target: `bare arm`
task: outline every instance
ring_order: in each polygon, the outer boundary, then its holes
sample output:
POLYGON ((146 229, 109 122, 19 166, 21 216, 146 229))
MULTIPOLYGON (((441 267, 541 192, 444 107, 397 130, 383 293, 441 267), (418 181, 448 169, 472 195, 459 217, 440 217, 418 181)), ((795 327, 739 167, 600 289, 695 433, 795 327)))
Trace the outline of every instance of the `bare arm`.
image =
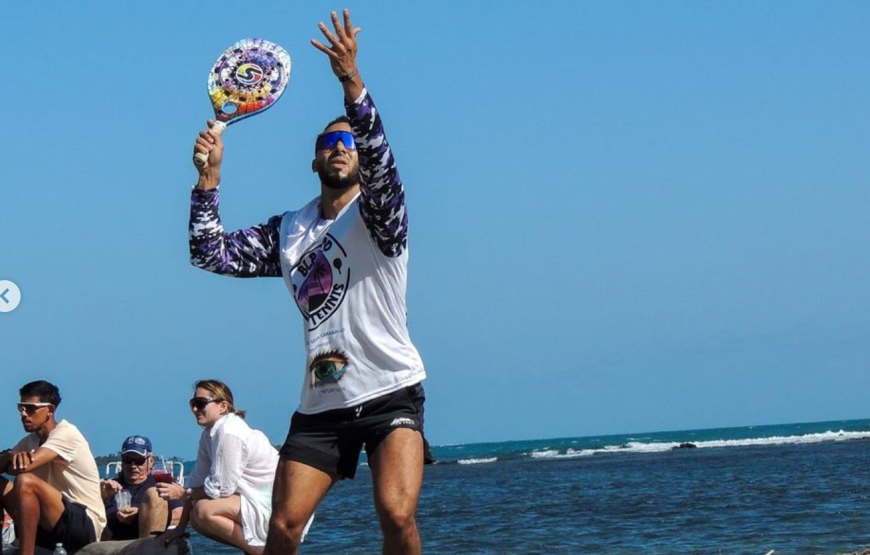
MULTIPOLYGON (((164 547, 168 546, 171 542, 185 535, 190 518, 190 512, 195 501, 205 498, 206 496, 202 487, 196 487, 191 489, 191 493, 186 498, 176 527, 163 533, 158 537, 157 541, 161 543, 164 547)), ((177 514, 173 510, 173 520, 177 514)), ((157 484, 161 486, 166 484, 157 484)))
POLYGON ((31 472, 51 462, 60 456, 49 448, 41 447, 35 450, 29 451, 8 452, 9 462, 7 462, 5 472, 14 475, 19 475, 26 472, 31 472))

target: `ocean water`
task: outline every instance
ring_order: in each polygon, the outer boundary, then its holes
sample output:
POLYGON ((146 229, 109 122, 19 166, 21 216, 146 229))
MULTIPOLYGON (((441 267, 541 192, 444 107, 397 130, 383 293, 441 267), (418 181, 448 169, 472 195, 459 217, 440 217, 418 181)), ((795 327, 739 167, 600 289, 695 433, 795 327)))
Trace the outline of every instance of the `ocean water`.
MULTIPOLYGON (((426 553, 433 554, 759 554, 809 554, 850 552, 870 545, 870 420, 848 421, 446 446, 433 448, 439 463, 427 467, 418 512, 418 524, 426 553), (689 442, 697 448, 674 448, 689 442)), ((339 482, 321 505, 302 551, 308 554, 371 554, 380 552, 380 534, 372 502, 370 473, 362 467, 355 480, 339 482)), ((194 534, 194 554, 238 553, 194 534)))

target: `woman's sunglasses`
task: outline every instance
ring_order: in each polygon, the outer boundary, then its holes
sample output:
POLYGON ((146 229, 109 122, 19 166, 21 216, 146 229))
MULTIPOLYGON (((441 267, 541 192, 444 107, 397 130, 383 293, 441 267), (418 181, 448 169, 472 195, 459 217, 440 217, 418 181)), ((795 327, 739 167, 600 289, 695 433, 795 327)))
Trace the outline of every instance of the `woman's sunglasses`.
POLYGON ((346 149, 351 150, 356 150, 356 144, 352 133, 347 131, 333 131, 318 136, 316 143, 316 150, 331 149, 335 148, 339 141, 343 143, 346 149))
POLYGON ((148 458, 122 456, 122 463, 128 465, 141 466, 145 464, 148 458))
POLYGON ((190 408, 198 411, 202 411, 209 404, 215 402, 221 402, 221 399, 209 399, 202 397, 194 397, 189 400, 189 404, 190 408))

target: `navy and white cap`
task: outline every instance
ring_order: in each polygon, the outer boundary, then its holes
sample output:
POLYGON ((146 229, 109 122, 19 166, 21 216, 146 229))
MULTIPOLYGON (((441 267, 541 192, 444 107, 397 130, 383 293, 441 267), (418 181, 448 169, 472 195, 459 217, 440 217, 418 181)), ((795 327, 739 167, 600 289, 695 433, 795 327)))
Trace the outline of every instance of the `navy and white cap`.
POLYGON ((152 443, 147 437, 135 435, 127 438, 123 443, 121 451, 122 455, 129 453, 136 453, 146 458, 152 451, 152 443))

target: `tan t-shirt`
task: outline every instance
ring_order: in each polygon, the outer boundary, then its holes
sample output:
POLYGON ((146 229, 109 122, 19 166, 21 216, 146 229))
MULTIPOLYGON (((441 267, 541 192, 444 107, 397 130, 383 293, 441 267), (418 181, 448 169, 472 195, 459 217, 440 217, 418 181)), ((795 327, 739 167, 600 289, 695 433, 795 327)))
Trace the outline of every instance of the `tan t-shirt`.
POLYGON ((65 496, 70 501, 84 505, 95 527, 96 538, 99 539, 106 524, 105 508, 101 496, 99 474, 96 464, 88 443, 77 427, 62 419, 49 435, 45 443, 41 445, 39 436, 33 432, 21 440, 12 450, 17 451, 26 451, 35 450, 41 447, 51 450, 59 456, 48 464, 34 470, 33 474, 46 482, 65 496))

